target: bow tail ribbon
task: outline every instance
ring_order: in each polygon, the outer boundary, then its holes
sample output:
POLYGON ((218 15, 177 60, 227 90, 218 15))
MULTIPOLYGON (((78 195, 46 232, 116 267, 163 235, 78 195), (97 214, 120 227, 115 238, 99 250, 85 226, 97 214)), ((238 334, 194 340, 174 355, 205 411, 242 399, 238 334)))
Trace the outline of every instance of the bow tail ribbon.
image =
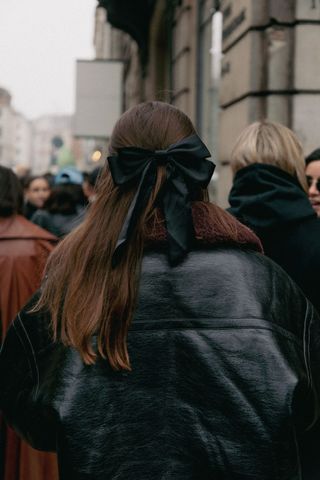
POLYGON ((167 231, 169 247, 168 257, 169 261, 172 266, 176 265, 184 258, 186 254, 192 247, 194 241, 195 235, 192 216, 192 211, 190 197, 186 183, 182 177, 171 172, 168 179, 166 194, 162 199, 162 203, 167 231))
POLYGON ((129 208, 119 235, 112 258, 112 267, 115 267, 120 261, 123 255, 123 253, 132 234, 134 229, 137 224, 143 210, 147 204, 156 182, 156 167, 153 161, 146 165, 144 170, 136 192, 129 208))
POLYGON ((112 259, 112 265, 116 266, 119 262, 135 227, 139 221, 140 216, 147 204, 156 182, 158 164, 166 164, 167 180, 162 188, 159 200, 165 217, 168 239, 169 260, 171 265, 175 265, 180 262, 193 245, 195 236, 193 224, 191 204, 191 187, 206 188, 214 171, 214 164, 206 159, 211 154, 197 135, 193 135, 169 146, 167 149, 153 151, 135 147, 126 147, 119 149, 118 155, 108 157, 109 166, 115 185, 129 188, 139 182, 136 193, 133 199, 120 232, 112 259))

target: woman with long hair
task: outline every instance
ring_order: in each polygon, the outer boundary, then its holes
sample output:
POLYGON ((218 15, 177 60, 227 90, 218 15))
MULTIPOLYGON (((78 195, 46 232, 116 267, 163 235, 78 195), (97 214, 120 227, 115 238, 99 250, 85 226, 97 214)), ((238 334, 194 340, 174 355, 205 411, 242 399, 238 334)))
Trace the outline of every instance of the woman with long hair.
POLYGON ((208 201, 207 187, 214 169, 209 152, 198 136, 189 118, 178 109, 162 102, 148 102, 134 107, 123 114, 115 126, 110 141, 110 156, 98 182, 97 195, 83 223, 60 243, 50 258, 41 290, 18 315, 6 338, 0 357, 0 405, 9 421, 35 448, 58 451, 60 478, 71 480, 177 479, 254 479, 267 480, 296 478, 302 472, 299 457, 302 433, 316 421, 318 414, 319 362, 315 346, 320 338, 313 308, 284 272, 261 254, 261 244, 254 234, 230 215, 208 201), (6 373, 10 368, 17 373, 18 379, 6 373))

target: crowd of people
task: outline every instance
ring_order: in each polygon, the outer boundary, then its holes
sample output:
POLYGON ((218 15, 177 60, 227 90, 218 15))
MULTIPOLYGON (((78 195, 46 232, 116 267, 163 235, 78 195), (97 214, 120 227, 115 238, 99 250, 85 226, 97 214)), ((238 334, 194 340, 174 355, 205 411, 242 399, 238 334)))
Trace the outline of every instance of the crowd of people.
POLYGON ((234 175, 227 212, 210 202, 207 189, 215 168, 210 154, 188 117, 177 108, 162 102, 147 102, 128 109, 113 128, 106 165, 85 176, 72 166, 61 170, 56 176, 42 175, 19 179, 10 169, 0 166, 0 319, 2 348, 0 354, 0 480, 126 480, 131 479, 318 480, 320 476, 320 297, 317 291, 317 273, 320 268, 320 149, 306 156, 295 133, 283 125, 265 120, 247 126, 236 141, 229 161, 234 175))
MULTIPOLYGON (((51 175, 25 176, 20 178, 10 169, 0 165, 0 333, 0 340, 4 338, 10 323, 34 292, 40 287, 44 269, 49 255, 60 239, 83 221, 87 204, 92 201, 92 190, 88 190, 87 182, 93 190, 102 168, 97 167, 84 179, 84 175, 73 167, 66 167, 55 176, 51 175)), ((55 454, 43 453, 31 448, 26 442, 22 441, 12 429, 4 424, 0 416, 0 480, 58 480, 57 460, 55 454)))

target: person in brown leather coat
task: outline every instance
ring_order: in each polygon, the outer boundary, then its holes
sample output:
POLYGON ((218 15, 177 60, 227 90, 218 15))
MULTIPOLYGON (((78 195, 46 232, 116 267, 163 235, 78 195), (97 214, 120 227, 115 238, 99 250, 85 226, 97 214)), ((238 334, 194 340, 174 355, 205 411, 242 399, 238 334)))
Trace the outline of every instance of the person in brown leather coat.
MULTIPOLYGON (((55 236, 30 222, 22 216, 23 200, 23 193, 18 179, 11 169, 0 166, 0 302, 0 338, 2 340, 11 322, 21 308, 40 285, 46 261, 57 240, 55 236)), ((0 416, 0 480, 54 480, 58 479, 56 456, 52 454, 36 451, 20 439, 12 429, 5 425, 0 416)))

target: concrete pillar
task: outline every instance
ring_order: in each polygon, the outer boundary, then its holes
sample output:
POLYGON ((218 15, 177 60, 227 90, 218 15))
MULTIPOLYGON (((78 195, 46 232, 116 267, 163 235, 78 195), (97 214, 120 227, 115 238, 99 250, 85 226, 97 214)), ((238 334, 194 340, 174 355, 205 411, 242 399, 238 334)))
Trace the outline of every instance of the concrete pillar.
POLYGON ((320 145, 320 137, 317 121, 320 109, 320 51, 318 47, 320 40, 320 0, 223 0, 221 7, 224 14, 222 75, 220 91, 220 121, 218 203, 222 206, 227 206, 227 197, 232 181, 229 163, 230 154, 236 138, 243 128, 254 121, 264 118, 282 123, 293 129, 300 138, 307 153, 320 145))

